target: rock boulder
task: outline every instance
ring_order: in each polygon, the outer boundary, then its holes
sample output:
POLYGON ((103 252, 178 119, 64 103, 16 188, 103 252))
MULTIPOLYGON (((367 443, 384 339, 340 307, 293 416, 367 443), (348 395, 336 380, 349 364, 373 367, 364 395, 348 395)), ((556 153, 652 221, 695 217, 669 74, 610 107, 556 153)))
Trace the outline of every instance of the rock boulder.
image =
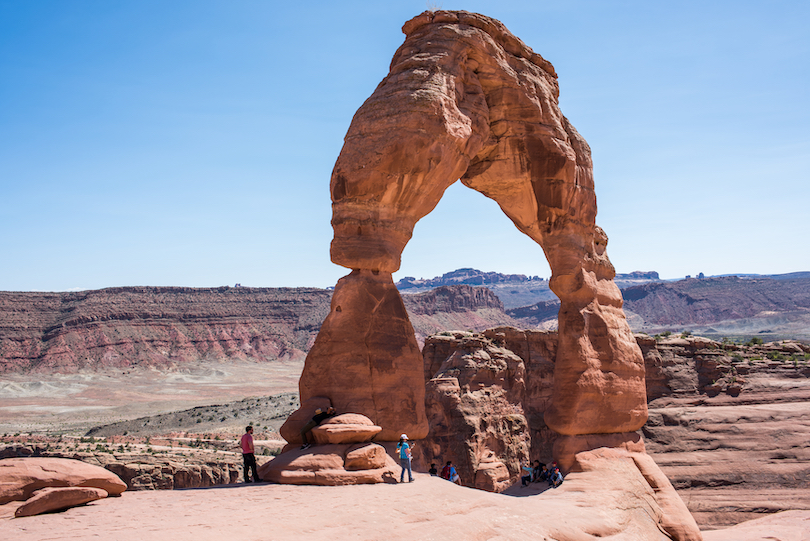
POLYGON ((277 483, 323 485, 331 486, 338 485, 380 483, 384 482, 395 483, 399 467, 382 446, 372 443, 364 444, 341 444, 315 445, 305 450, 291 448, 259 468, 259 477, 264 480, 277 483))
POLYGON ((75 460, 59 458, 9 458, 0 461, 0 505, 15 500, 28 500, 35 491, 48 487, 89 487, 102 489, 110 495, 119 495, 127 489, 127 485, 115 474, 103 468, 75 460))
POLYGON ((381 427, 374 425, 368 417, 358 414, 342 414, 324 421, 320 426, 313 428, 312 433, 316 443, 321 444, 356 443, 370 442, 374 437, 382 431, 381 427))
POLYGON ((82 505, 108 496, 107 492, 103 489, 88 487, 49 487, 37 491, 21 506, 16 509, 14 517, 26 517, 82 505))

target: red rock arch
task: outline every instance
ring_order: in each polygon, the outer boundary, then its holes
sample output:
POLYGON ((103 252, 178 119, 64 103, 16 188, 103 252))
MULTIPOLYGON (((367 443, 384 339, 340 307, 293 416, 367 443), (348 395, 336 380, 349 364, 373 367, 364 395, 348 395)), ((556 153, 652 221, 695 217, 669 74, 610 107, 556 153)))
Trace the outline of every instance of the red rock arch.
POLYGON ((643 359, 622 311, 622 296, 613 281, 615 272, 605 252, 608 236, 595 224, 596 208, 590 148, 558 108, 559 87, 553 67, 510 33, 500 22, 477 14, 441 11, 425 13, 404 24, 405 41, 393 58, 389 74, 356 113, 331 178, 334 238, 330 249, 333 262, 353 270, 337 284, 331 311, 308 358, 300 383, 302 401, 315 396, 329 396, 340 410, 362 412, 384 428, 382 439, 396 439, 401 431, 410 431, 412 439, 426 435, 421 359, 406 312, 390 275, 400 267, 400 257, 417 221, 434 209, 447 187, 457 180, 495 200, 517 228, 541 245, 553 271, 550 286, 561 301, 553 403, 545 415, 548 426, 564 435, 619 433, 639 430, 647 416, 643 359))

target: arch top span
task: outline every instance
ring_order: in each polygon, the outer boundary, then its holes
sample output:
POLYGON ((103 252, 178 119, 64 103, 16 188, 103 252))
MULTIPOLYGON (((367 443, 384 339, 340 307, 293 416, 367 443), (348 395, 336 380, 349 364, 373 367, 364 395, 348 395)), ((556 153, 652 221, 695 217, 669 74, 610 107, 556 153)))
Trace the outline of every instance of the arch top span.
POLYGON ((621 293, 612 281, 615 273, 606 253, 607 235, 595 225, 596 205, 590 148, 560 111, 558 82, 553 66, 510 33, 498 20, 466 12, 436 11, 421 14, 404 25, 405 41, 393 57, 390 72, 353 118, 331 178, 334 238, 331 247, 332 261, 355 271, 342 281, 347 288, 359 271, 386 277, 400 268, 400 257, 417 221, 433 210, 448 187, 457 179, 495 201, 518 228, 542 246, 552 271, 551 287, 561 300, 559 320, 560 342, 556 364, 553 402, 545 417, 549 427, 566 435, 630 432, 642 427, 647 415, 643 360, 622 311, 621 293))
POLYGON ((400 267, 400 257, 417 221, 434 209, 447 187, 460 178, 464 184, 495 200, 518 228, 542 245, 546 235, 572 228, 592 229, 597 211, 589 146, 559 110, 557 78, 549 64, 507 31, 502 23, 475 13, 428 11, 405 24, 407 38, 392 59, 391 72, 356 113, 332 175, 331 188, 335 236, 331 251, 333 261, 348 268, 369 268, 393 273, 400 267))

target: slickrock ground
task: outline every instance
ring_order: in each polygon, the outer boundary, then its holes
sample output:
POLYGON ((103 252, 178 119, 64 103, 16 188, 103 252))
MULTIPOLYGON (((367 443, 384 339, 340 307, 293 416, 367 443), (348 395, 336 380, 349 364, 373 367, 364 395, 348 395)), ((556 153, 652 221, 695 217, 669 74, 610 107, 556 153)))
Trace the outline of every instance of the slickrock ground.
POLYGON ((704 541, 810 541, 810 511, 787 511, 745 522, 723 530, 717 530, 703 533, 704 541))
MULTIPOLYGON (((228 539, 272 539, 276 541, 308 539, 327 539, 331 541, 392 539, 439 540, 454 539, 567 540, 614 536, 616 540, 667 540, 651 523, 646 500, 617 488, 621 483, 607 471, 587 484, 572 475, 560 488, 539 494, 539 488, 514 489, 509 495, 495 494, 458 486, 438 478, 417 473, 415 483, 331 487, 276 485, 236 485, 228 487, 175 491, 126 492, 119 498, 110 498, 61 513, 8 520, 0 518, 0 538, 21 541, 52 539, 76 540, 105 538, 120 541, 136 541, 157 536, 163 539, 198 541, 228 539)), ((0 507, 0 516, 8 517, 15 505, 0 507)))
POLYGON ((657 343, 651 338, 638 337, 646 359, 650 417, 643 430, 647 450, 671 481, 702 528, 724 527, 782 510, 810 510, 810 365, 809 346, 789 342, 748 347, 721 344, 698 338, 669 338, 657 343))

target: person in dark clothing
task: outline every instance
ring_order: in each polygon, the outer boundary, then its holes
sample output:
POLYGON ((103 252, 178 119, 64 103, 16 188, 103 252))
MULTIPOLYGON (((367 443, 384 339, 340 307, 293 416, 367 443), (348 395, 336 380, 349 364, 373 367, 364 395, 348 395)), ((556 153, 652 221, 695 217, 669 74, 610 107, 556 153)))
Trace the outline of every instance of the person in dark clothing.
POLYGON ((532 479, 532 475, 533 469, 527 464, 529 463, 525 463, 521 465, 521 470, 527 473, 521 476, 521 482, 523 487, 528 486, 532 479))
POLYGON ((330 406, 325 413, 321 408, 316 409, 315 414, 309 422, 302 428, 300 432, 303 443, 301 449, 308 449, 311 445, 309 440, 309 436, 313 428, 320 425, 323 421, 336 415, 336 411, 335 408, 330 406))
POLYGON ((563 483, 563 477, 559 469, 560 468, 554 468, 554 470, 551 474, 549 478, 549 485, 556 489, 559 486, 563 483))
POLYGON ((435 463, 431 463, 431 466, 428 472, 431 476, 436 476, 438 475, 438 471, 435 463))
POLYGON ((532 470, 532 482, 536 482, 541 479, 540 478, 541 471, 542 471, 540 462, 541 461, 537 460, 534 462, 534 466, 532 470))
POLYGON ((460 477, 457 472, 451 461, 447 461, 447 462, 441 473, 441 477, 452 482, 456 484, 461 484, 460 477))
POLYGON ((255 457, 255 452, 253 438, 253 427, 249 425, 245 429, 245 433, 241 439, 240 444, 243 456, 244 468, 244 473, 245 483, 251 483, 251 472, 252 470, 253 481, 258 482, 260 481, 257 471, 257 465, 255 457))

